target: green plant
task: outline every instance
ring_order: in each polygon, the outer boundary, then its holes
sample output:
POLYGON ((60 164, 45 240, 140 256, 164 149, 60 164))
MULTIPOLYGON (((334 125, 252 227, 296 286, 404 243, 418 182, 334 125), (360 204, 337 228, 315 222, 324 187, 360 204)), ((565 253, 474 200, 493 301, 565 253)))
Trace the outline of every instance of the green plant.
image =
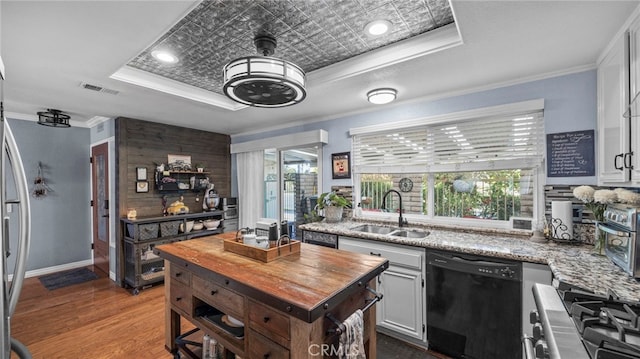
POLYGON ((303 215, 304 219, 304 223, 320 222, 321 221, 325 218, 324 216, 320 216, 317 212, 316 210, 312 210, 309 214, 306 213, 303 215))
POLYGON ((323 209, 326 207, 332 206, 343 207, 347 207, 351 205, 351 202, 347 199, 339 195, 335 192, 327 192, 321 194, 318 198, 317 209, 323 209))

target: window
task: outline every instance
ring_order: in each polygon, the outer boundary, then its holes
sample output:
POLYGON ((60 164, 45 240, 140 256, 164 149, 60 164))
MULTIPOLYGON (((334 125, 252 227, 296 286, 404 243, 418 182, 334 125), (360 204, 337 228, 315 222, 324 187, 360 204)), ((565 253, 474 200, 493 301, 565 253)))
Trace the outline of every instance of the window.
POLYGON ((542 103, 536 101, 444 116, 437 119, 426 119, 409 122, 395 128, 374 128, 352 129, 353 143, 353 169, 356 187, 364 216, 385 216, 385 212, 397 213, 399 205, 398 195, 391 195, 386 201, 386 210, 382 208, 383 195, 390 189, 398 190, 402 196, 403 213, 411 219, 476 224, 483 221, 492 223, 503 222, 504 227, 512 217, 522 217, 537 218, 537 186, 542 183, 537 179, 543 169, 544 129, 542 103))
POLYGON ((512 169, 508 170, 463 172, 434 173, 434 215, 436 216, 507 221, 512 217, 533 217, 533 197, 532 192, 528 191, 530 175, 533 171, 529 169, 512 169))

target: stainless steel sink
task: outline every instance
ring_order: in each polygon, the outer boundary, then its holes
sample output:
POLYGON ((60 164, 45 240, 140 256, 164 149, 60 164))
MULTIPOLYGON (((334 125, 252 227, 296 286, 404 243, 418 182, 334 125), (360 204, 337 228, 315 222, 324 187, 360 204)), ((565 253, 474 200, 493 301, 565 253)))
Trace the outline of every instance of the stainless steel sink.
POLYGON ((379 226, 377 225, 365 224, 355 227, 351 228, 351 230, 356 231, 370 233, 378 234, 382 234, 386 235, 398 229, 394 227, 379 226))
POLYGON ((351 228, 351 230, 356 231, 383 235, 401 237, 415 239, 423 239, 427 237, 430 233, 429 231, 425 231, 413 229, 408 229, 368 224, 364 224, 351 228))
POLYGON ((405 238, 418 239, 422 239, 427 237, 430 233, 429 231, 399 229, 389 233, 390 236, 405 237, 405 238))

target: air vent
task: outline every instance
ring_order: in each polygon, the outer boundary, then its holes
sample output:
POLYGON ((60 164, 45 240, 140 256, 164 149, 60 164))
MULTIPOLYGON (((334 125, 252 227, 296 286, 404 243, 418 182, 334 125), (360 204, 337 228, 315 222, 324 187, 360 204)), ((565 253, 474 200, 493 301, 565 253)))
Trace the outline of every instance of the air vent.
POLYGON ((102 87, 102 86, 95 85, 83 82, 82 81, 81 86, 82 87, 88 90, 116 95, 120 92, 119 91, 102 87))

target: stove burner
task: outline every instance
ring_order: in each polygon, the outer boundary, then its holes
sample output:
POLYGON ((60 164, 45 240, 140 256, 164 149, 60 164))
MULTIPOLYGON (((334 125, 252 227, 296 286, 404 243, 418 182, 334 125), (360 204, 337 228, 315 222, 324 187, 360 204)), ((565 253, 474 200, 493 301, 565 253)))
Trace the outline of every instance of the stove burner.
POLYGON ((579 332, 582 336, 582 340, 592 359, 607 359, 640 358, 640 303, 632 303, 621 301, 614 295, 604 296, 578 291, 565 291, 562 296, 570 314, 573 319, 579 332))

